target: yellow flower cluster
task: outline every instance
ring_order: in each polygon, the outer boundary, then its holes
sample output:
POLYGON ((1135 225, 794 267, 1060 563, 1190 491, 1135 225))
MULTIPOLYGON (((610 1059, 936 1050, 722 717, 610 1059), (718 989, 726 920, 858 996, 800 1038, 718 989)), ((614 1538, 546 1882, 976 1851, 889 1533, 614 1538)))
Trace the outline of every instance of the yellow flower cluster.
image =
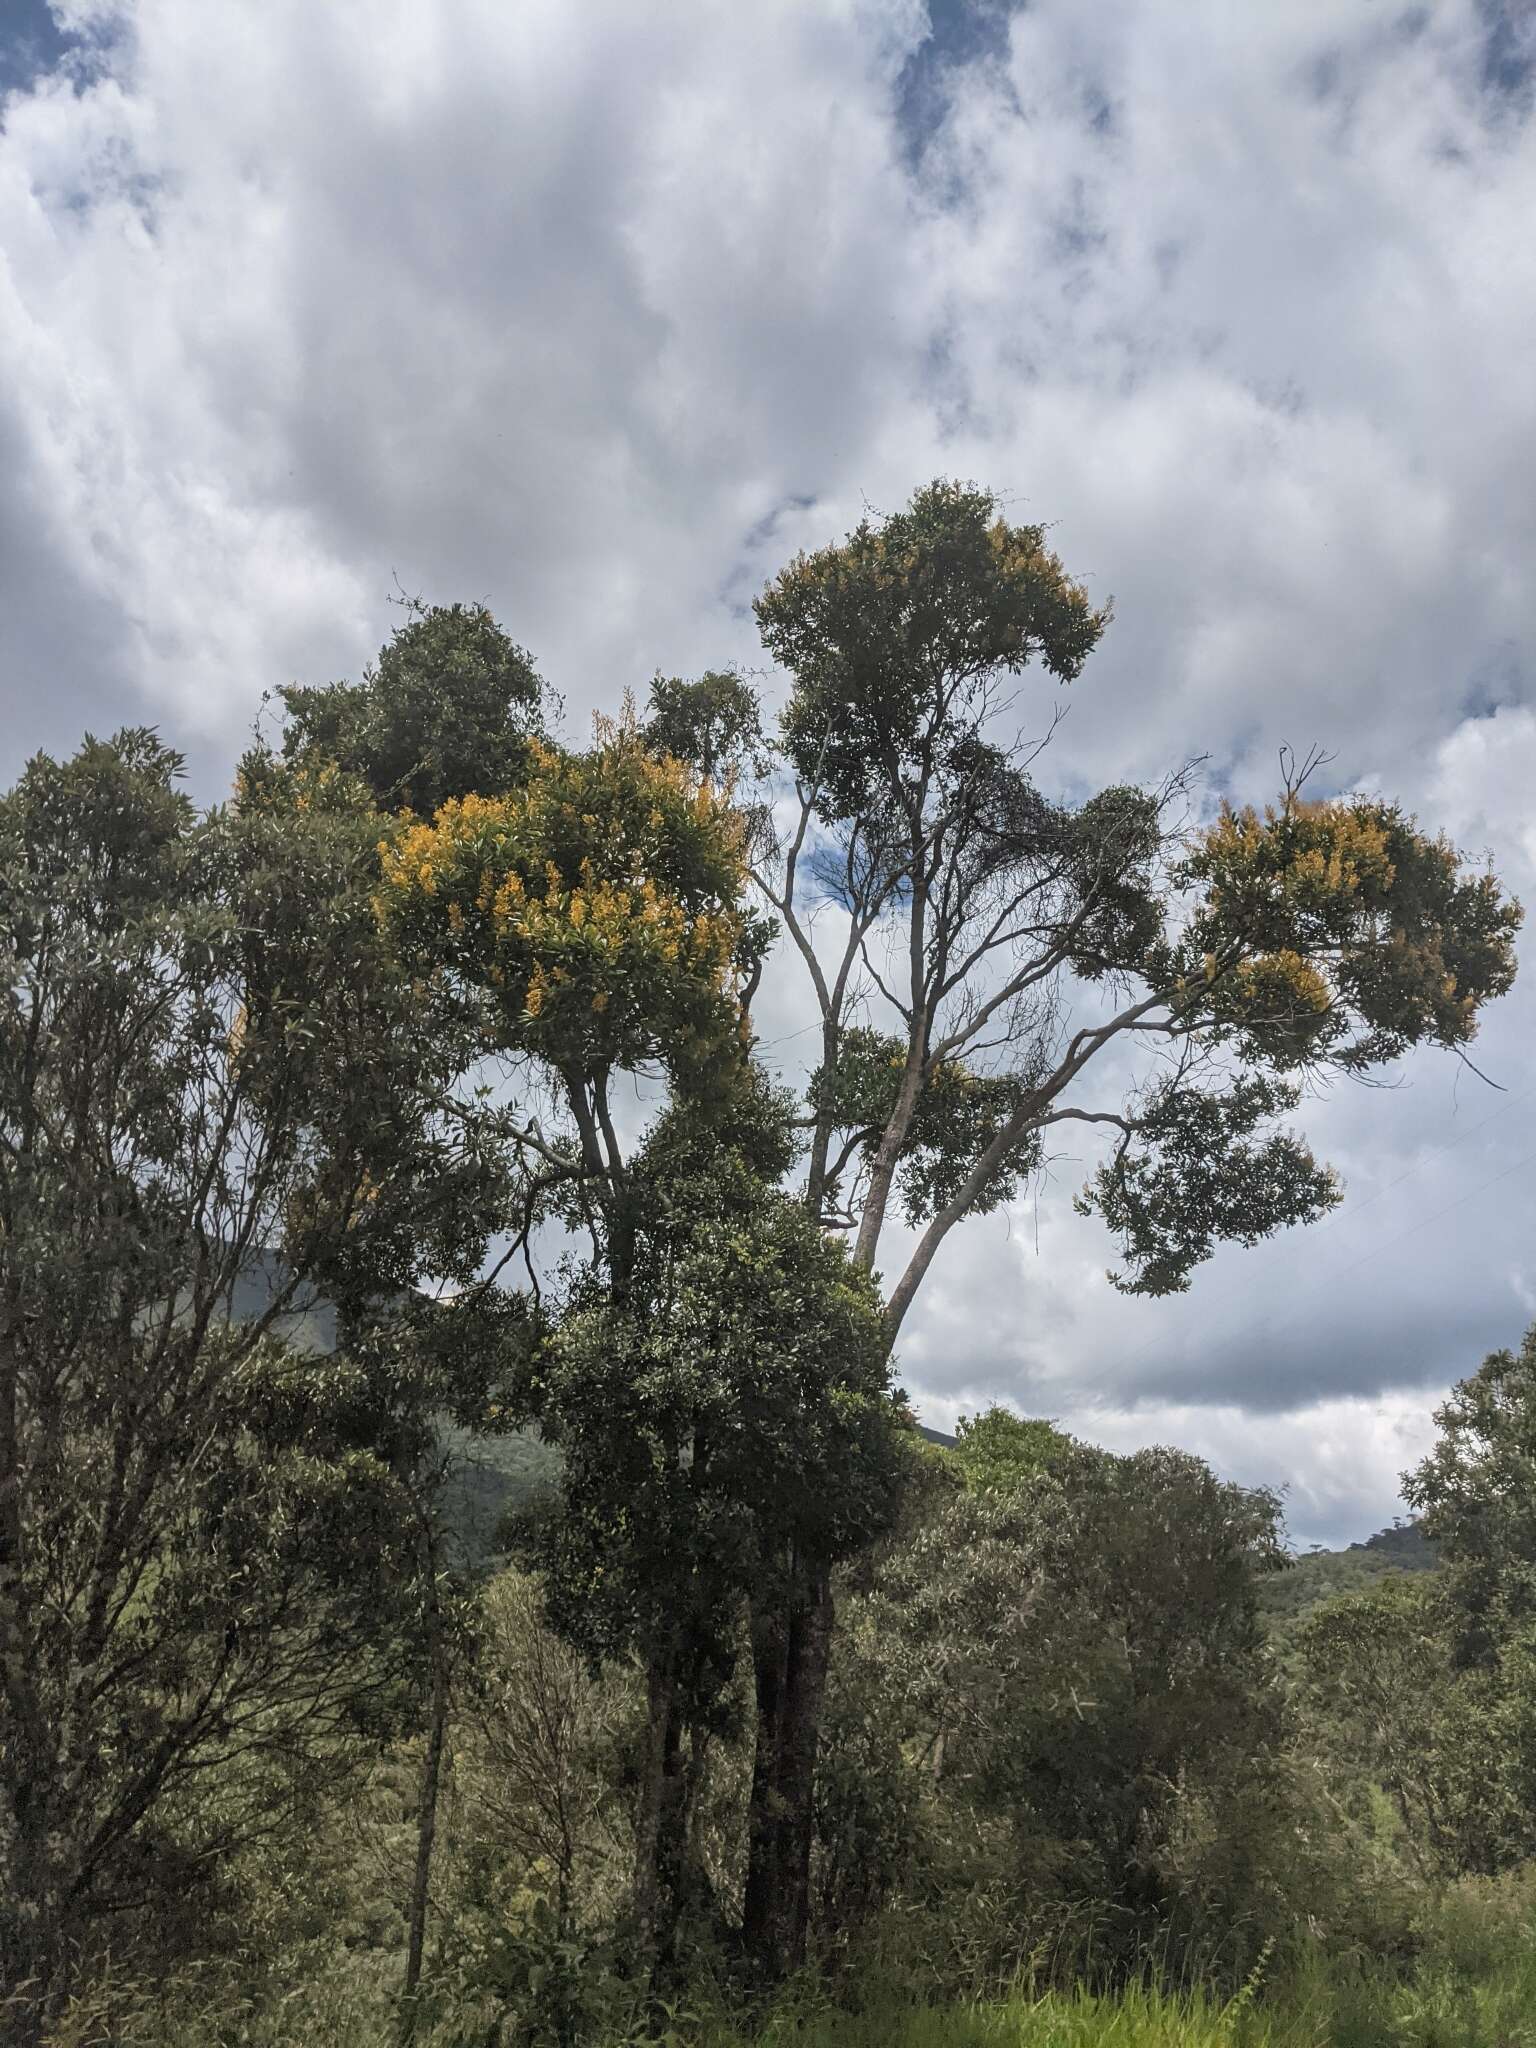
POLYGON ((490 981, 532 1018, 546 1017, 563 989, 581 991, 581 1006, 600 1017, 646 972, 677 975, 680 990, 726 992, 742 930, 743 915, 730 906, 745 874, 745 827, 727 803, 676 761, 652 759, 629 734, 615 732, 610 745, 625 756, 616 774, 611 757, 565 757, 536 743, 533 776, 524 790, 498 798, 470 796, 444 803, 431 823, 405 818, 379 847, 378 915, 387 920, 408 910, 445 920, 456 940, 472 933, 490 981), (659 851, 663 873, 692 857, 692 826, 704 828, 696 846, 708 908, 693 910, 679 892, 644 872, 659 851), (608 846, 629 849, 617 876, 597 873, 608 846))
POLYGON ((1236 980, 1244 1007, 1250 1010, 1264 1004, 1281 1006, 1293 1013, 1326 1014, 1333 1000, 1327 981, 1317 968, 1295 951, 1289 949, 1244 960, 1237 969, 1236 980))
POLYGON ((1355 894, 1365 885, 1388 888, 1395 877, 1384 826, 1348 803, 1296 801, 1283 811, 1270 805, 1262 817, 1250 806, 1238 811, 1227 805, 1205 839, 1206 854, 1229 873, 1259 872, 1285 843, 1282 836, 1288 826, 1291 842, 1280 879, 1285 894, 1313 900, 1355 894))

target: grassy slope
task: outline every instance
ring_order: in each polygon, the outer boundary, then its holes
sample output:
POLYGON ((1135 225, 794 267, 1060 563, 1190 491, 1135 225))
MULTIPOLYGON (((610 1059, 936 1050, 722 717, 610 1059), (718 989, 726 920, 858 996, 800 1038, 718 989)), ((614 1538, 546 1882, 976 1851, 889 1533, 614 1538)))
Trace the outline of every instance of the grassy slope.
MULTIPOLYGON (((1526 1894, 1462 1900, 1463 1925, 1429 1928, 1427 1952, 1410 1972, 1315 1956, 1279 1981, 1249 1985, 1234 1999, 1134 1985, 1116 1993, 1019 1991, 999 1999, 921 2006, 876 1995, 857 2010, 838 2010, 820 2001, 788 2004, 763 2025, 732 2024, 711 2003, 696 2011, 686 1995, 648 2031, 621 2023, 592 2044, 597 2048, 769 2048, 1524 2048, 1536 2035, 1536 1931, 1526 1894)), ((399 2037, 398 1969, 382 1974, 355 1956, 299 1983, 271 2002, 210 1998, 200 1985, 179 2012, 158 1999, 117 1996, 109 2031, 100 2008, 79 2008, 49 2043, 54 2048, 212 2048, 382 2048, 399 2037)), ((496 2001, 442 1995, 442 1986, 414 2038, 414 2048, 482 2048, 482 2044, 554 2040, 553 2033, 500 2026, 496 2001)))

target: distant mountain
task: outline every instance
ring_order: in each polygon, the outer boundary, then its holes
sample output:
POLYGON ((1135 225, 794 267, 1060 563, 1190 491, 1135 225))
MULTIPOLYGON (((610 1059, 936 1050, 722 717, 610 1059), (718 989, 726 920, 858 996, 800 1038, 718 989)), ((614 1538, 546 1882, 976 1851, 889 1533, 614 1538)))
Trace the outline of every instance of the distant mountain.
MULTIPOLYGON (((477 1568, 493 1561, 500 1551, 500 1533, 507 1517, 553 1498, 558 1485, 559 1453, 541 1440, 536 1429, 528 1428, 498 1435, 474 1433, 445 1424, 440 1440, 451 1458, 445 1503, 446 1522, 466 1561, 477 1568)), ((929 1442, 946 1449, 956 1448, 955 1436, 918 1425, 918 1433, 929 1442)))
POLYGON ((533 1509, 556 1495, 561 1461, 558 1452, 541 1440, 536 1430, 524 1429, 497 1435, 478 1434, 444 1423, 439 1440, 450 1459, 444 1503, 445 1520, 466 1564, 478 1568, 491 1563, 502 1551, 502 1526, 509 1515, 533 1509))
POLYGON ((1265 1578, 1259 1585, 1259 1605, 1272 1629, 1286 1630, 1317 1604, 1358 1591, 1387 1575, 1433 1571, 1439 1562, 1437 1552, 1416 1521, 1399 1522, 1341 1550, 1315 1549, 1298 1557, 1290 1566, 1265 1578))
POLYGON ((1436 1547, 1424 1533, 1418 1520, 1397 1522, 1360 1543, 1352 1544, 1340 1555, 1350 1556, 1356 1553, 1370 1553, 1372 1558, 1403 1571, 1427 1571, 1436 1568, 1439 1560, 1436 1547))

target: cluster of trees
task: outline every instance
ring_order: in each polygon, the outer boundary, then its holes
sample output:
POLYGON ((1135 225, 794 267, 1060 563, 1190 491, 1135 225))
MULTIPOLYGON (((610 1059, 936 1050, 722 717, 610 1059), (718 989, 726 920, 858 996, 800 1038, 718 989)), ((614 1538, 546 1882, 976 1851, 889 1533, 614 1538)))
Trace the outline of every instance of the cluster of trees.
POLYGON ((1309 1615, 1294 1634, 1309 1705, 1321 1731, 1338 1809, 1352 1827, 1370 1833, 1374 1790, 1389 1802, 1390 1834, 1421 1879, 1431 1882, 1508 1870, 1536 1854, 1536 1469, 1536 1332, 1533 1326, 1517 1352, 1494 1352, 1438 1412, 1439 1439, 1434 1453, 1404 1479, 1404 1493, 1440 1561, 1434 1571, 1386 1577, 1309 1615))
MULTIPOLYGON (((37 2030, 109 1950, 150 1942, 159 1900, 218 1877, 393 1739, 423 1733, 403 1971, 413 1995, 424 1971, 444 1770, 486 1622, 444 1526, 445 1430, 535 1426, 560 1455, 553 1496, 514 1535, 537 1585, 543 1685, 621 1673, 639 1705, 618 1787, 629 1871, 614 1915, 641 1975, 661 1976, 706 1922, 769 1982, 897 1886, 919 1750, 935 1797, 968 1802, 975 1853, 1028 1892, 1083 1870, 1134 1921, 1192 1893, 1167 1860, 1202 1770, 1259 1739, 1250 1572, 1276 1544, 1273 1509, 1175 1456, 1105 1461, 1052 1437, 967 1439, 962 1485, 937 1498, 893 1377, 900 1327, 949 1231, 1015 1196, 1061 1122, 1101 1129, 1107 1150, 1079 1200, 1107 1224, 1129 1292, 1181 1289, 1222 1239, 1248 1243, 1326 1210, 1340 1191, 1289 1121, 1313 1079, 1369 1073, 1421 1042, 1460 1051, 1513 973, 1518 906, 1388 801, 1314 797, 1294 767, 1271 808, 1189 823, 1185 777, 1062 803, 1036 780, 1039 746, 1012 733, 1014 680, 1031 664, 1070 684, 1108 624, 1032 526, 1012 525, 986 491, 944 482, 781 573, 756 608, 789 694, 772 729, 742 678, 665 679, 581 748, 557 742, 535 666, 480 607, 417 608, 360 683, 283 690, 283 732, 244 757, 231 803, 200 814, 180 791, 178 758, 145 732, 31 763, 0 811, 0 1990, 37 2030), (804 976, 821 1044, 802 1088, 779 1084, 757 1058, 751 1008, 766 973, 804 976), (295 1340, 318 1302, 337 1326, 323 1360, 295 1340)), ((614 1810, 561 1761, 553 1854, 556 1939, 576 1936, 579 1816, 614 1810)))

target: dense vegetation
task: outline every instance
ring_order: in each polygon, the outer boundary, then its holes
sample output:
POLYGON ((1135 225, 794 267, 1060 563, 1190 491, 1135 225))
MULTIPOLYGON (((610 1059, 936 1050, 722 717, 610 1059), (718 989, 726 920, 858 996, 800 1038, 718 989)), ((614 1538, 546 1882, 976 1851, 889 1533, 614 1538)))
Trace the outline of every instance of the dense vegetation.
POLYGON ((480 607, 416 609, 360 682, 285 690, 281 738, 245 755, 230 805, 196 812, 173 754, 144 732, 32 762, 0 807, 0 2010, 18 2042, 552 2041, 930 2036, 1011 2039, 1456 2037, 1524 1996, 1536 1626, 1536 1337, 1463 1383, 1406 1495, 1422 1521, 1351 1566, 1287 1559, 1278 1503, 1169 1448, 1119 1458, 996 1410, 937 1448, 915 1430, 896 1378, 899 1331, 949 1233, 1017 1194, 1066 1120, 1105 1139, 1079 1204, 1106 1224, 1128 1293, 1179 1290, 1223 1239, 1251 1244, 1340 1198, 1292 1120, 1318 1080, 1373 1074, 1419 1043, 1460 1052, 1513 974, 1518 906, 1388 801, 1309 794, 1319 763, 1288 763, 1273 806, 1189 823, 1188 777, 1063 802, 1009 728, 1015 679, 1032 663, 1072 683, 1109 622, 1043 543, 974 487, 939 483, 776 578, 757 613, 789 692, 774 727, 741 677, 664 678, 577 748, 556 740, 538 670, 480 607), (803 975, 819 1045, 794 1086, 761 1065, 751 1019, 766 976, 803 975), (913 1233, 899 1271, 881 1268, 898 1214, 913 1233))

